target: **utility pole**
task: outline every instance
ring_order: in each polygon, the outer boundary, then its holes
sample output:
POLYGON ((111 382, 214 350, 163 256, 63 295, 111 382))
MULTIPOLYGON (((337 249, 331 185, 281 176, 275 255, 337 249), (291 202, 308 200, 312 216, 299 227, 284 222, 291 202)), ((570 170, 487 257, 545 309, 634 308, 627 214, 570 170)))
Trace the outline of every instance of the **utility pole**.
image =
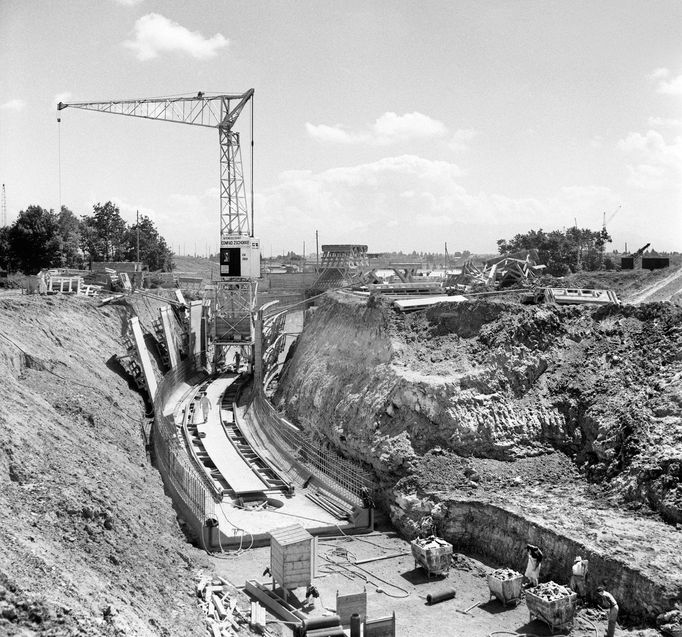
POLYGON ((7 221, 6 198, 6 192, 5 185, 3 182, 2 187, 2 201, 1 205, 2 209, 1 222, 1 226, 4 227, 7 225, 7 221))
POLYGON ((136 254, 137 266, 138 270, 141 270, 140 263, 140 239, 139 216, 139 210, 136 210, 136 244, 137 242, 136 250, 136 254))
POLYGON ((319 272, 319 237, 318 230, 315 231, 316 237, 316 272, 319 272))

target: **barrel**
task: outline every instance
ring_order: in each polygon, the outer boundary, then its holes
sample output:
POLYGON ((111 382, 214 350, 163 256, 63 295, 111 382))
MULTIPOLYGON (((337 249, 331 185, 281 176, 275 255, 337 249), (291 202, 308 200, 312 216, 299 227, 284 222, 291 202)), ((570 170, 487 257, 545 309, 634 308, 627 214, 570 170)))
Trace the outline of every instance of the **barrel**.
POLYGON ((353 613, 350 618, 350 637, 361 637, 361 616, 357 613, 353 613))
POLYGON ((339 615, 328 615, 330 616, 308 617, 303 622, 303 626, 306 631, 309 631, 317 629, 340 626, 341 623, 339 615))

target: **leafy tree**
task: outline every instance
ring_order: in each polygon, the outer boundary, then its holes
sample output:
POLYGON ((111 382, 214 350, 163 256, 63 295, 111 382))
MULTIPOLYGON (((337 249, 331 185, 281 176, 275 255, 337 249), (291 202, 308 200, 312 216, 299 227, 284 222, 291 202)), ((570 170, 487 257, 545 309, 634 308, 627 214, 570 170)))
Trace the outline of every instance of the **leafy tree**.
POLYGON ((93 216, 83 216, 81 222, 82 226, 81 243, 83 250, 87 252, 91 261, 116 261, 123 260, 127 245, 127 224, 120 214, 119 208, 109 200, 104 204, 98 203, 93 206, 93 216))
POLYGON ((498 249, 501 255, 508 254, 519 251, 533 249, 537 249, 541 263, 546 265, 548 273, 555 276, 561 276, 581 270, 598 270, 604 268, 604 247, 607 242, 611 242, 611 238, 604 228, 597 232, 587 229, 580 229, 573 227, 564 231, 556 230, 547 233, 542 230, 531 230, 524 234, 518 234, 511 240, 501 239, 497 241, 498 249))
POLYGON ((11 250, 10 233, 10 226, 0 227, 0 269, 8 270, 13 269, 11 250))
POLYGON ((47 210, 35 205, 31 205, 24 211, 20 211, 15 223, 11 226, 8 235, 13 261, 18 268, 26 274, 38 273, 42 268, 59 266, 61 261, 61 237, 59 233, 58 217, 53 210, 47 210))
POLYGON ((58 218, 59 232, 61 239, 61 265, 67 267, 79 267, 83 264, 83 259, 80 248, 81 236, 80 228, 81 224, 79 220, 73 212, 66 207, 62 205, 58 218))
POLYGON ((124 254, 125 258, 133 261, 137 259, 137 239, 139 227, 140 260, 147 265, 150 271, 162 270, 171 271, 173 266, 172 261, 173 253, 158 232, 153 222, 149 217, 142 215, 137 223, 131 226, 126 233, 126 250, 124 254))

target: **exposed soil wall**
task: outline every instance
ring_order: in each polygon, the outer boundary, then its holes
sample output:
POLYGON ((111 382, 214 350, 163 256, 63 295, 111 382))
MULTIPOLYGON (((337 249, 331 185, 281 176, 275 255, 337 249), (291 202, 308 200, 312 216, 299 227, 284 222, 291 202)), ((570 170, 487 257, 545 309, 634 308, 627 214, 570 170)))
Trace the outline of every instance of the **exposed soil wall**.
POLYGON ((193 581, 199 568, 209 568, 203 553, 188 545, 179 529, 170 499, 164 493, 160 476, 147 460, 142 430, 143 401, 118 374, 110 358, 125 351, 119 340, 125 333, 128 308, 115 306, 98 308, 94 299, 67 297, 22 297, 0 297, 0 484, 0 633, 30 630, 52 634, 113 635, 203 635, 203 617, 194 601, 193 581))
MULTIPOLYGON (((669 560, 675 560, 675 523, 682 523, 682 493, 679 488, 682 466, 682 310, 669 304, 595 308, 526 307, 510 303, 471 302, 439 305, 427 311, 401 316, 385 305, 340 296, 324 302, 312 312, 281 380, 275 400, 295 419, 374 468, 389 507, 405 495, 458 490, 482 495, 480 502, 493 501, 507 467, 523 467, 522 475, 512 476, 510 497, 520 505, 539 496, 532 489, 566 480, 580 496, 583 509, 614 520, 615 529, 637 520, 657 519, 653 542, 671 549, 669 560), (426 471, 434 448, 467 460, 426 471), (562 469, 555 477, 543 477, 546 467, 558 462, 562 469), (564 457, 571 470, 555 458, 564 457)), ((646 555, 637 555, 633 571, 640 572, 662 601, 677 598, 682 590, 681 563, 667 565, 677 573, 668 589, 663 576, 647 569, 646 555)), ((596 555, 616 550, 616 544, 589 532, 584 547, 596 555)), ((539 491, 565 520, 558 527, 574 527, 564 498, 539 491)), ((629 561, 624 553, 609 567, 595 568, 593 575, 609 579, 629 561)), ((649 602, 625 601, 630 614, 650 617, 649 602)), ((491 537, 471 535, 470 542, 481 550, 489 546, 491 537)), ((567 555, 582 537, 578 535, 556 552, 567 555)), ((618 536, 620 541, 636 552, 636 540, 618 536)), ((512 541, 522 544, 522 532, 512 541)))

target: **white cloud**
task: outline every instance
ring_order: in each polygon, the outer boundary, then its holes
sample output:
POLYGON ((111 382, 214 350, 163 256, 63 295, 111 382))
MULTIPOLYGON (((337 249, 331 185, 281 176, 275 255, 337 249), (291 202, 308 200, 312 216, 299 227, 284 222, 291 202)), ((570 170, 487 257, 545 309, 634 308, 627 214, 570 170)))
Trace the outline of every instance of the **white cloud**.
POLYGON ((678 136, 672 142, 668 143, 661 133, 650 129, 645 135, 638 132, 632 132, 618 142, 617 148, 633 158, 633 163, 628 165, 631 185, 641 189, 654 190, 671 188, 679 189, 682 177, 682 137, 678 136))
POLYGON ((678 75, 669 81, 664 81, 660 82, 657 88, 657 92, 664 94, 677 95, 682 95, 682 75, 678 75))
POLYGON ((314 139, 321 142, 344 143, 359 143, 363 141, 362 137, 350 133, 343 130, 340 125, 330 126, 322 124, 316 125, 305 123, 306 129, 309 135, 314 139))
POLYGON ((161 53, 177 52, 184 53, 196 59, 207 59, 215 56, 219 50, 227 46, 229 42, 223 35, 219 33, 210 38, 206 38, 197 32, 193 32, 161 15, 154 13, 150 13, 138 19, 134 27, 134 38, 123 43, 127 47, 133 50, 139 60, 148 60, 158 57, 161 53))
POLYGON ((113 0, 117 3, 124 6, 134 6, 141 3, 144 0, 113 0))
POLYGON ((670 72, 667 68, 659 67, 653 71, 649 76, 650 79, 655 80, 659 80, 664 79, 668 77, 670 72))
POLYGON ((656 92, 663 94, 676 95, 682 95, 682 74, 673 77, 669 69, 665 68, 657 68, 651 73, 649 77, 657 82, 656 92))
POLYGON ((23 110, 26 105, 25 101, 21 99, 12 99, 0 105, 0 110, 6 110, 19 111, 23 110))
POLYGON ((448 144, 451 150, 459 152, 462 151, 467 150, 469 146, 469 142, 477 135, 477 131, 470 129, 458 129, 452 136, 448 144))
POLYGON ((672 127, 670 128, 682 127, 682 119, 669 118, 655 117, 649 117, 648 120, 648 125, 651 127, 672 127))
POLYGON ((539 199, 530 197, 512 198, 500 194, 470 193, 461 182, 462 171, 455 163, 425 159, 412 155, 402 155, 355 166, 336 168, 317 173, 306 170, 291 171, 281 174, 277 186, 258 194, 255 207, 257 235, 263 238, 265 246, 273 240, 275 253, 279 252, 284 241, 297 246, 303 229, 324 228, 323 243, 368 243, 371 250, 410 249, 438 245, 442 240, 465 242, 471 247, 494 250, 495 240, 508 232, 502 228, 518 228, 511 233, 526 231, 530 226, 552 229, 571 224, 575 215, 596 227, 601 221, 600 211, 613 208, 619 199, 608 189, 594 186, 564 188, 551 198, 539 199))
POLYGON ((338 124, 333 126, 322 124, 317 125, 306 123, 306 130, 311 137, 321 142, 345 144, 364 144, 381 146, 421 139, 441 138, 447 135, 448 129, 443 123, 426 115, 416 112, 399 115, 393 112, 386 112, 364 131, 348 131, 338 124))

